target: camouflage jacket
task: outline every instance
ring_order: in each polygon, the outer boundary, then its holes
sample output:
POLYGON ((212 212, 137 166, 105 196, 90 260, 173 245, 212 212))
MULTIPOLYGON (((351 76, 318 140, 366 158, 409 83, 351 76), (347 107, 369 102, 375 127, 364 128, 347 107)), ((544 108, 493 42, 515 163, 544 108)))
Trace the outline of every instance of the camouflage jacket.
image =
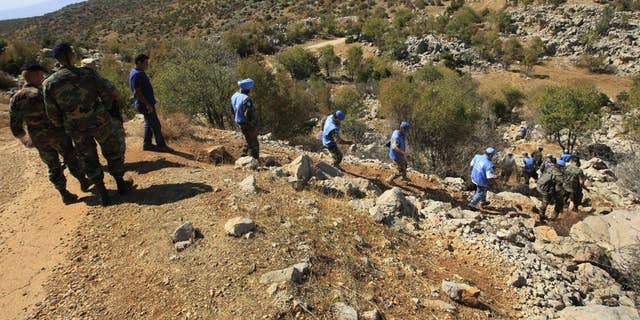
POLYGON ((44 99, 41 87, 27 84, 13 96, 10 101, 10 127, 13 135, 18 138, 25 136, 24 125, 25 123, 31 138, 37 146, 39 142, 54 138, 57 135, 63 133, 61 129, 54 126, 47 116, 45 109, 44 99))
POLYGON ((90 68, 62 67, 46 79, 43 84, 46 112, 53 124, 57 126, 63 126, 67 132, 75 132, 104 127, 111 123, 110 112, 113 105, 112 91, 113 87, 109 85, 90 68))
POLYGON ((575 190, 580 190, 581 186, 580 181, 585 179, 585 175, 582 169, 574 165, 568 165, 565 170, 565 176, 564 189, 569 192, 573 192, 575 190))

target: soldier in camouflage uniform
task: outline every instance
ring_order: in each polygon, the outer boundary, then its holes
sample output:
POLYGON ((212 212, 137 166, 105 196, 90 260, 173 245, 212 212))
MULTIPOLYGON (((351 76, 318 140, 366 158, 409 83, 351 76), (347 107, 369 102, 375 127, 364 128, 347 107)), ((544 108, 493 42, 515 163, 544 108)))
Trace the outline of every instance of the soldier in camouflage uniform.
POLYGON ((569 164, 565 170, 565 179, 564 184, 565 196, 566 200, 571 200, 573 203, 573 211, 578 211, 578 206, 582 203, 584 182, 586 178, 584 173, 582 169, 576 163, 580 160, 572 156, 569 164))
POLYGON ((37 149, 41 159, 48 166, 49 179, 60 193, 64 203, 69 204, 77 202, 77 196, 69 192, 66 188, 66 179, 64 175, 64 169, 60 162, 59 155, 63 158, 72 175, 77 178, 83 191, 88 191, 90 184, 84 174, 81 164, 78 160, 71 139, 62 128, 55 127, 48 118, 45 109, 44 100, 41 87, 44 76, 44 68, 36 64, 29 64, 22 67, 22 76, 26 82, 23 88, 14 95, 10 102, 10 125, 12 134, 28 147, 32 145, 37 149), (23 126, 25 122, 29 133, 27 137, 23 126))
POLYGON ((565 162, 561 160, 557 160, 555 165, 552 166, 544 172, 537 182, 537 189, 543 197, 542 202, 538 212, 540 214, 541 220, 547 220, 545 219, 555 220, 562 211, 564 204, 563 189, 564 177, 564 172, 565 162), (548 204, 554 204, 554 215, 547 217, 546 213, 548 204))
POLYGON ((108 87, 103 80, 91 68, 78 68, 73 65, 75 54, 68 43, 60 43, 53 48, 52 55, 62 64, 61 68, 45 80, 43 85, 46 109, 48 116, 55 126, 64 126, 66 132, 71 135, 79 155, 85 165, 85 171, 88 177, 95 185, 95 190, 104 206, 109 204, 110 200, 103 181, 104 175, 98 156, 96 146, 96 140, 100 145, 102 152, 108 163, 109 172, 116 180, 118 193, 124 194, 133 188, 133 182, 124 180, 124 160, 125 146, 124 135, 119 133, 119 129, 112 120, 113 99, 112 95, 113 89, 108 87))

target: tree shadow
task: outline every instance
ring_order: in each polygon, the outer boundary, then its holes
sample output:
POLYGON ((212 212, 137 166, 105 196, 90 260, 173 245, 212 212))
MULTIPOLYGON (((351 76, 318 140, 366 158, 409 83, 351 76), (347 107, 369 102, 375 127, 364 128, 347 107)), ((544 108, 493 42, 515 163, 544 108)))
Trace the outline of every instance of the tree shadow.
POLYGON ((166 168, 176 168, 185 167, 185 165, 175 162, 169 161, 163 158, 162 159, 154 160, 149 161, 149 160, 127 163, 125 165, 125 171, 133 171, 139 174, 145 174, 154 171, 160 170, 166 168))
POLYGON ((203 193, 212 192, 213 188, 209 185, 202 183, 184 182, 186 183, 176 183, 153 185, 144 189, 137 189, 124 196, 113 198, 114 202, 125 203, 125 202, 134 203, 141 205, 163 205, 191 198, 203 193))

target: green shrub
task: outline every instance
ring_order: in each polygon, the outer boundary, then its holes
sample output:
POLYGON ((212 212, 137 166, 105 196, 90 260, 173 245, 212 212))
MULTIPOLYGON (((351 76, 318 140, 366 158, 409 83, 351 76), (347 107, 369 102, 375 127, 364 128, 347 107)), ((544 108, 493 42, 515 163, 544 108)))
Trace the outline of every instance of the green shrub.
POLYGON ((503 48, 503 55, 502 59, 506 69, 508 69, 510 65, 517 61, 522 61, 523 57, 523 49, 522 45, 519 40, 515 37, 511 37, 504 43, 503 48))
POLYGON ((319 69, 318 60, 314 54, 308 50, 300 47, 294 47, 282 52, 277 55, 276 59, 291 75, 294 79, 303 80, 320 71, 319 69))
POLYGON ((384 45, 383 49, 388 56, 394 59, 399 60, 407 56, 407 46, 405 42, 405 38, 401 36, 398 32, 389 32, 384 37, 384 45))
POLYGON ((353 78, 355 78, 356 73, 362 64, 363 60, 363 49, 359 46, 355 46, 348 49, 347 53, 347 57, 345 61, 345 67, 349 75, 353 78))
POLYGON ((229 100, 234 91, 236 82, 243 75, 237 75, 236 71, 237 57, 233 51, 201 41, 182 42, 176 43, 174 47, 183 49, 176 51, 175 59, 160 62, 154 67, 155 75, 153 80, 160 103, 160 108, 170 112, 182 112, 192 117, 205 116, 208 123, 212 126, 220 128, 227 128, 233 123, 233 119, 229 100))
POLYGON ((334 47, 330 45, 328 45, 319 49, 318 54, 318 62, 320 66, 324 69, 327 77, 331 77, 331 75, 340 65, 341 61, 339 57, 335 54, 334 47))
POLYGON ((133 103, 133 98, 128 80, 129 72, 132 65, 127 65, 118 60, 114 55, 108 54, 100 58, 100 67, 98 71, 100 75, 110 81, 114 85, 120 96, 118 103, 121 110, 124 110, 125 114, 130 118, 134 116, 136 112, 133 103))
POLYGON ((576 62, 577 66, 588 69, 591 73, 615 73, 615 67, 607 63, 606 62, 606 57, 602 55, 597 55, 583 54, 576 62))
POLYGON ((376 17, 372 17, 364 21, 362 28, 362 36, 365 40, 374 42, 376 45, 381 47, 383 44, 383 37, 386 31, 386 27, 389 22, 385 19, 376 17))
POLYGON ((222 37, 222 43, 233 50, 242 57, 246 57, 259 52, 265 54, 270 54, 275 52, 275 48, 270 43, 267 36, 268 32, 266 26, 253 22, 249 22, 237 26, 227 31, 223 32, 222 37))
POLYGON ((448 22, 446 26, 446 33, 451 36, 457 37, 462 41, 470 45, 472 38, 475 34, 478 29, 479 28, 475 25, 481 22, 481 19, 477 13, 472 9, 468 7, 464 7, 455 13, 448 22))
POLYGON ((26 63, 38 62, 39 54, 39 49, 37 45, 30 42, 14 41, 5 46, 4 50, 0 55, 0 69, 12 75, 17 75, 21 66, 26 63))
POLYGON ((548 87, 543 90, 536 99, 536 103, 541 113, 539 121, 546 133, 550 136, 563 148, 573 149, 579 136, 585 135, 592 129, 596 128, 599 124, 599 117, 602 104, 601 94, 593 87, 582 87, 548 87))
POLYGON ((362 94, 357 90, 353 87, 345 86, 337 89, 333 98, 333 104, 334 108, 345 111, 347 115, 347 120, 354 120, 359 118, 361 114, 365 107, 362 94))
POLYGON ((609 5, 604 8, 602 15, 601 15, 596 24, 596 32, 601 36, 606 36, 608 33, 610 26, 612 19, 613 21, 615 11, 614 10, 613 6, 609 5))
POLYGON ((5 72, 1 71, 0 72, 0 90, 8 90, 17 86, 17 83, 13 77, 5 72))

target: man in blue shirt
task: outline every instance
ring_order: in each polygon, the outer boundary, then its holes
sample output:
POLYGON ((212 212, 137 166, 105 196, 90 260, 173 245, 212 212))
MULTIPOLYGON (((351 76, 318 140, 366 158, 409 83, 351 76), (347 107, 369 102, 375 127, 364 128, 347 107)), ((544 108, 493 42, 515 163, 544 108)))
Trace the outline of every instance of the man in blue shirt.
POLYGON ((323 146, 330 152, 333 158, 333 164, 335 167, 339 167, 343 157, 342 153, 337 145, 340 144, 352 144, 353 142, 347 140, 341 139, 340 132, 341 122, 345 119, 346 115, 343 111, 338 110, 333 114, 329 115, 326 119, 323 126, 322 137, 323 146))
POLYGON ((488 190, 496 176, 494 172, 494 164, 492 163, 492 159, 496 152, 494 148, 490 147, 486 149, 484 154, 479 154, 475 155, 471 162, 472 171, 471 176, 472 182, 477 185, 477 190, 467 208, 474 211, 478 211, 477 205, 480 204, 480 210, 483 210, 483 206, 489 204, 486 198, 488 190))
POLYGON ((570 149, 564 149, 564 150, 560 157, 560 160, 562 160, 566 163, 567 161, 568 163, 572 156, 572 155, 569 150, 570 149))
POLYGON ((390 184, 394 184, 394 180, 401 176, 403 181, 408 181, 407 172, 407 159, 408 153, 406 150, 406 134, 410 131, 410 126, 408 122, 403 121, 400 125, 400 128, 394 131, 391 137, 390 146, 390 150, 389 154, 391 159, 395 162, 397 168, 397 172, 386 181, 390 184))
POLYGON ((240 87, 240 91, 235 93, 231 98, 231 104, 233 109, 235 122, 239 125, 245 138, 245 143, 242 150, 242 156, 250 156, 259 161, 259 148, 257 122, 257 115, 256 108, 249 96, 250 90, 254 85, 254 81, 249 78, 242 80, 238 81, 238 86, 240 87))
POLYGON ((145 125, 144 126, 144 138, 143 151, 156 150, 162 152, 171 152, 173 150, 167 146, 161 130, 161 125, 156 112, 156 102, 152 85, 149 78, 145 72, 148 68, 149 64, 149 57, 144 54, 140 54, 134 58, 135 66, 130 72, 129 83, 134 96, 136 110, 144 116, 145 125), (156 146, 153 146, 152 139, 155 135, 156 146))
POLYGON ((522 160, 522 164, 523 164, 521 176, 524 184, 529 184, 531 178, 534 178, 536 181, 538 177, 537 173, 537 169, 535 165, 535 160, 529 156, 527 152, 522 152, 523 159, 522 160))

